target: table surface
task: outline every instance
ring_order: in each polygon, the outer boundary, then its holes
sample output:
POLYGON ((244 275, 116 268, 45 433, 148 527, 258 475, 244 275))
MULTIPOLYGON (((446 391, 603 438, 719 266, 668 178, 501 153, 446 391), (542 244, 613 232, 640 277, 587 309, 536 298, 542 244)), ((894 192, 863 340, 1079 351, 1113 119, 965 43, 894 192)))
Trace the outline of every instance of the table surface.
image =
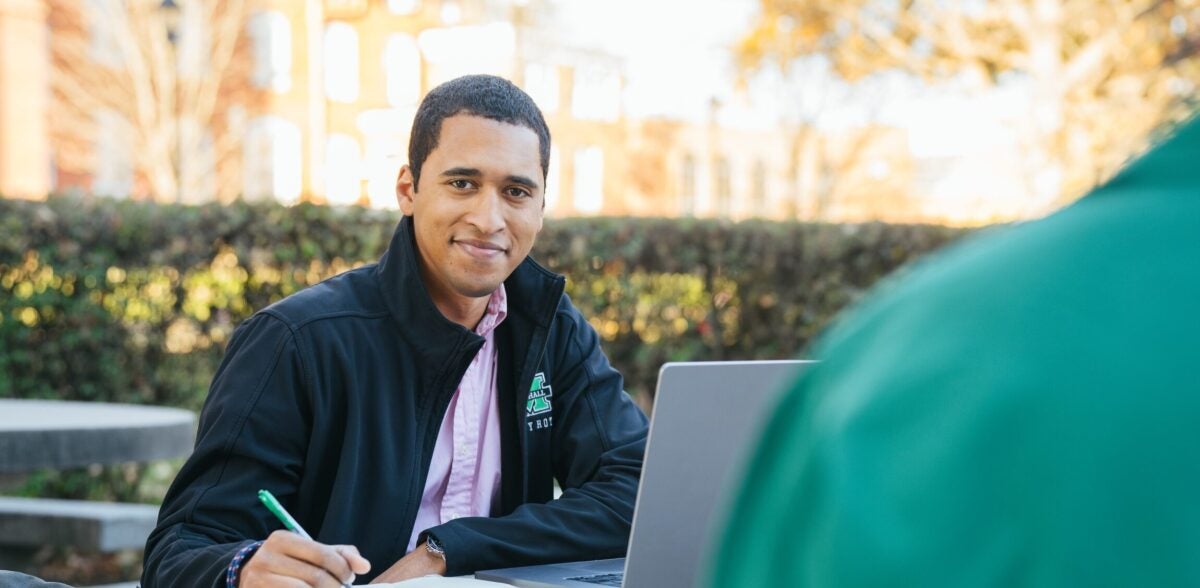
POLYGON ((148 461, 182 456, 190 453, 194 436, 194 415, 183 409, 107 403, 36 400, 0 399, 0 473, 22 472, 43 468, 66 468, 102 464, 148 461))

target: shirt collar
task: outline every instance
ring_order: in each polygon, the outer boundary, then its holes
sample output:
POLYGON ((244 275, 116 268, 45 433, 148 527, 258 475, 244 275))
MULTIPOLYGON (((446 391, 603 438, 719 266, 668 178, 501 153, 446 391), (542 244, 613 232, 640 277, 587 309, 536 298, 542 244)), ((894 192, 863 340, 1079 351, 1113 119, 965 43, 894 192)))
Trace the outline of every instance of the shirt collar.
POLYGON ((485 313, 475 328, 475 334, 486 337, 506 318, 508 308, 506 288, 502 282, 497 289, 490 296, 485 313))

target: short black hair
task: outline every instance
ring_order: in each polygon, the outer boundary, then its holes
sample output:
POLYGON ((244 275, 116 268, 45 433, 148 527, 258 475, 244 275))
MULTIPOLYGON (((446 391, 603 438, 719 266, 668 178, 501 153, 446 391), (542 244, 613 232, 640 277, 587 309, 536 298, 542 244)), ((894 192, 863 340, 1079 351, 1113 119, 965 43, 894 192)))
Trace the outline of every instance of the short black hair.
POLYGON ((528 128, 538 135, 540 157, 544 182, 547 178, 550 152, 550 133, 542 114, 530 96, 508 80, 493 75, 468 75, 445 82, 433 89, 422 101, 415 116, 409 142, 409 162, 415 190, 420 174, 422 165, 430 154, 437 146, 442 123, 445 119, 460 114, 468 114, 528 128))

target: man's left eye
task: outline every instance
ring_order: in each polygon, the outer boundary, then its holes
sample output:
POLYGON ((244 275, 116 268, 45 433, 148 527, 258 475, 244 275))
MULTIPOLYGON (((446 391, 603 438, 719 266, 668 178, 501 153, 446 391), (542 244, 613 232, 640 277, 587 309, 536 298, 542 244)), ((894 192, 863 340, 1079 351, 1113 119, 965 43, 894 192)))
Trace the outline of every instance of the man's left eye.
POLYGON ((509 188, 507 192, 509 196, 516 198, 524 198, 531 197, 531 193, 525 189, 519 188, 509 188))

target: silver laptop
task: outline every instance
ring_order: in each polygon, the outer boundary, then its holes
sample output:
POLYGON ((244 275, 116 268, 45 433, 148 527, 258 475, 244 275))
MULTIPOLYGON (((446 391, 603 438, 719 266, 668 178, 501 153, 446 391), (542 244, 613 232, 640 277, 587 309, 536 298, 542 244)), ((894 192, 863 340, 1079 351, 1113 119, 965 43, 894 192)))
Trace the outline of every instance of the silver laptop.
POLYGON ((475 578, 530 588, 573 586, 594 588, 599 585, 637 587, 693 586, 705 568, 705 559, 713 546, 714 525, 719 523, 728 495, 742 477, 746 454, 758 439, 769 410, 782 387, 793 381, 810 361, 774 361, 668 363, 661 367, 627 556, 623 558, 513 568, 476 572, 475 578))

